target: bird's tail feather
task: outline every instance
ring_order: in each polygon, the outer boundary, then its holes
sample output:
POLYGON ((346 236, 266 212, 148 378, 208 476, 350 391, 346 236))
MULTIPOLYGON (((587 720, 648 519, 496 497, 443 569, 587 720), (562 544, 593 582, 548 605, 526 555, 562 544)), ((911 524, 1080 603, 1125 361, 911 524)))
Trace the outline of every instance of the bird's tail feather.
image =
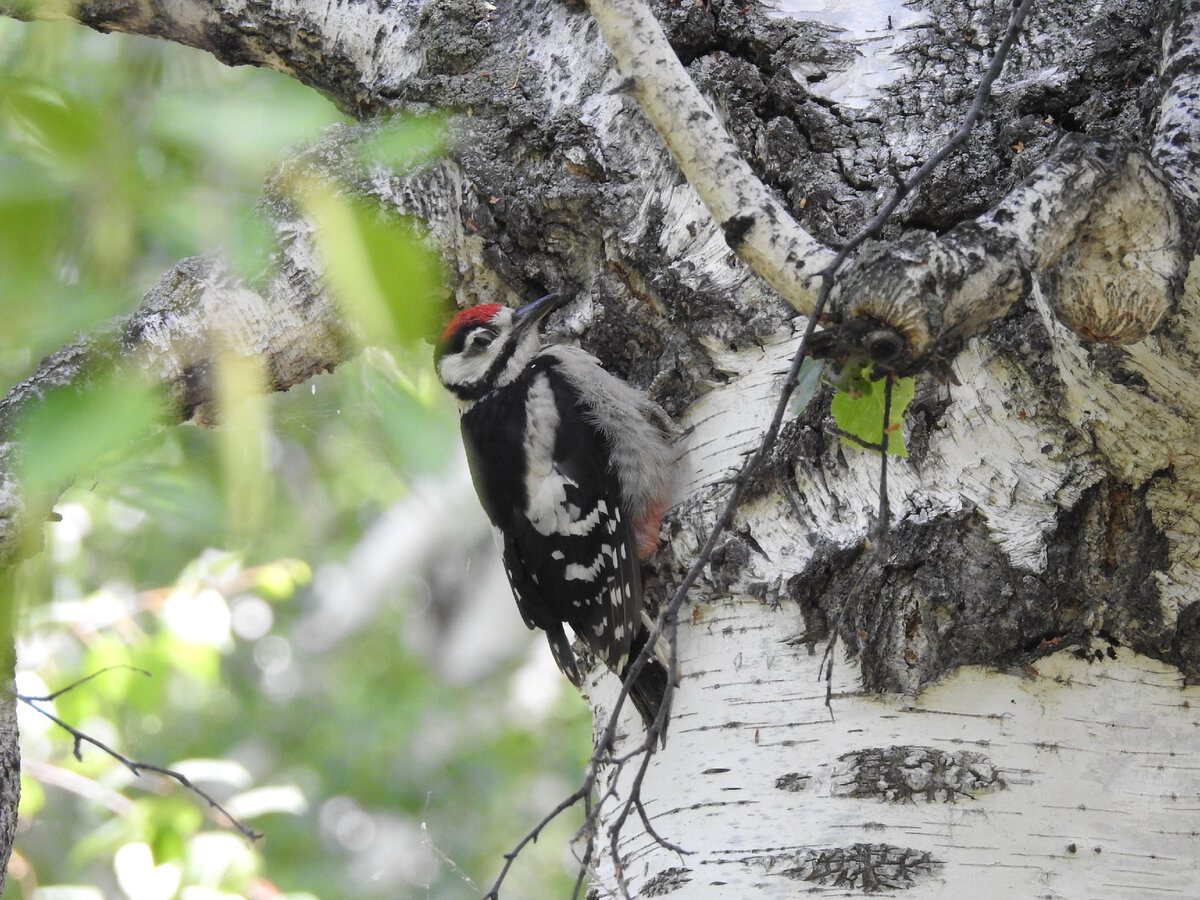
MULTIPOLYGON (((668 680, 669 648, 665 639, 660 635, 657 639, 653 652, 641 669, 635 681, 630 687, 629 696, 648 730, 654 723, 664 702, 668 704, 664 716, 660 742, 665 746, 670 715, 669 699, 667 695, 668 680)), ((650 633, 645 624, 634 639, 630 648, 630 664, 639 657, 650 633)), ((631 665, 627 664, 622 674, 623 680, 631 665)))

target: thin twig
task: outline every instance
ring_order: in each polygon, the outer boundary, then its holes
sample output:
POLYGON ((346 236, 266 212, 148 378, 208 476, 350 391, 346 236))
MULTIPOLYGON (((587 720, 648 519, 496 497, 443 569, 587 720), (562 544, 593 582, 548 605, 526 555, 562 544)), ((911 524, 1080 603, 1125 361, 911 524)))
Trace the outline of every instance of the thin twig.
MULTIPOLYGON (((140 776, 145 772, 154 772, 174 780, 186 789, 203 799, 226 819, 233 827, 250 841, 255 841, 262 837, 262 833, 250 828, 234 816, 212 796, 197 786, 183 774, 175 770, 148 763, 132 760, 95 738, 77 729, 36 704, 47 699, 15 694, 16 698, 69 733, 74 739, 73 755, 78 761, 82 761, 82 744, 86 742, 97 748, 122 764, 136 776, 140 776)), ((62 690, 68 690, 102 673, 98 672, 62 690)), ((50 697, 60 696, 64 691, 58 691, 50 697)))
MULTIPOLYGON (((629 787, 629 798, 621 807, 616 818, 609 826, 610 853, 614 862, 619 862, 619 843, 620 835, 626 821, 633 810, 637 811, 647 835, 665 849, 681 854, 691 853, 663 838, 652 825, 643 805, 641 797, 641 788, 654 753, 655 739, 651 738, 646 742, 650 745, 641 754, 638 769, 629 787)), ((618 885, 624 900, 629 898, 628 887, 617 864, 616 868, 618 885)))
MULTIPOLYGON (((1034 4, 1034 0, 1022 0, 1012 17, 1007 30, 977 89, 962 123, 946 144, 904 181, 870 221, 842 247, 856 246, 876 234, 904 197, 909 193, 958 147, 966 140, 977 121, 990 94, 992 85, 999 76, 1024 23, 1034 4)), ((826 704, 831 713, 833 650, 848 609, 858 593, 876 557, 881 553, 890 516, 887 488, 887 447, 892 385, 890 375, 885 388, 885 403, 880 482, 880 509, 876 541, 867 543, 870 556, 851 588, 835 622, 818 671, 823 672, 826 683, 826 704)))
POLYGON ((878 543, 882 544, 884 538, 888 531, 890 512, 887 484, 889 436, 891 425, 890 420, 894 377, 890 374, 885 375, 883 419, 882 423, 880 479, 879 484, 879 509, 877 527, 877 533, 878 543))
POLYGON ((59 697, 97 677, 111 671, 124 669, 136 672, 147 677, 153 677, 149 671, 126 664, 115 664, 104 668, 85 676, 50 694, 38 697, 22 695, 17 695, 17 697, 27 703, 32 701, 39 702, 51 702, 59 697))
POLYGON ((883 446, 882 442, 874 442, 868 441, 852 433, 836 427, 834 431, 838 437, 863 449, 876 452, 883 452, 883 446))
POLYGON ((489 892, 483 896, 483 900, 499 900, 499 891, 511 867, 525 846, 537 840, 543 829, 561 814, 589 795, 595 779, 589 776, 581 787, 562 801, 548 813, 508 852, 504 854, 505 864, 489 892))
MULTIPOLYGON (((946 143, 904 181, 870 221, 842 247, 854 248, 876 234, 906 196, 955 150, 965 142, 973 129, 991 92, 991 87, 1002 71, 1023 24, 1036 0, 1023 0, 1014 12, 1007 30, 978 86, 961 125, 946 143)), ((829 267, 835 268, 841 263, 836 259, 829 267)))
POLYGON ((867 576, 876 561, 881 555, 888 536, 890 517, 890 509, 887 486, 888 452, 893 381, 894 375, 885 375, 882 440, 879 445, 863 444, 881 453, 880 476, 878 488, 879 508, 874 538, 865 540, 867 555, 861 565, 861 569, 840 607, 837 618, 830 629, 829 637, 818 668, 818 679, 824 678, 826 688, 825 703, 832 720, 832 680, 834 659, 833 654, 847 613, 856 603, 867 576))
MULTIPOLYGON (((729 495, 707 538, 669 603, 659 617, 639 657, 630 668, 632 676, 649 657, 659 633, 666 631, 674 660, 677 615, 693 584, 709 563, 717 543, 729 526, 745 492, 774 445, 796 386, 811 336, 824 311, 837 273, 853 251, 865 241, 876 235, 904 197, 966 140, 974 126, 990 93, 991 86, 1001 71, 1034 0, 1022 0, 979 86, 961 125, 947 143, 897 188, 893 195, 866 225, 840 246, 832 261, 820 272, 821 288, 782 386, 772 419, 757 448, 746 460, 733 481, 729 495)), ((881 513, 886 511, 886 464, 891 397, 891 378, 885 386, 885 426, 882 440, 881 513)), ((645 750, 649 754, 655 752, 661 722, 655 721, 649 730, 645 750)), ((668 671, 668 690, 674 690, 675 675, 673 665, 668 671)), ((617 820, 623 823, 628 814, 627 809, 617 820)), ((615 713, 606 734, 615 727, 615 713)), ((632 796, 626 803, 635 802, 632 796)))
POLYGON ((584 798, 584 824, 580 831, 581 835, 586 829, 586 837, 584 853, 579 862, 579 868, 572 894, 571 900, 579 900, 587 874, 588 869, 591 864, 593 857, 595 839, 594 824, 592 816, 592 803, 590 789, 588 793, 584 798))
MULTIPOLYGON (((832 261, 819 273, 822 280, 819 294, 780 392, 774 415, 757 449, 746 461, 734 479, 729 498, 693 564, 685 576, 667 609, 667 620, 673 619, 696 578, 707 565, 718 540, 727 528, 746 488, 774 444, 797 381, 809 340, 823 312, 836 274, 854 249, 877 234, 904 197, 966 140, 977 121, 994 82, 1001 72, 1022 25, 1035 0, 1023 0, 1011 19, 1007 31, 979 85, 961 125, 943 147, 898 186, 892 196, 868 223, 842 245, 832 261)), ((886 388, 887 406, 890 414, 891 387, 890 380, 886 388)), ((887 430, 885 426, 882 444, 886 463, 887 430)), ((653 633, 647 647, 654 641, 653 633)))

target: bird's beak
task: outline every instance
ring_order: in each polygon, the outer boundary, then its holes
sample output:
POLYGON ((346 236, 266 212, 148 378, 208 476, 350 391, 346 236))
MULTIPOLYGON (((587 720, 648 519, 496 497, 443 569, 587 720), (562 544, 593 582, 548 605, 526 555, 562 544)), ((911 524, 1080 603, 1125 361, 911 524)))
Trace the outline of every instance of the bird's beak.
POLYGON ((539 323, 547 317, 550 313, 563 306, 568 302, 567 298, 555 292, 542 297, 516 310, 513 316, 513 322, 517 330, 522 333, 530 329, 536 329, 539 323))

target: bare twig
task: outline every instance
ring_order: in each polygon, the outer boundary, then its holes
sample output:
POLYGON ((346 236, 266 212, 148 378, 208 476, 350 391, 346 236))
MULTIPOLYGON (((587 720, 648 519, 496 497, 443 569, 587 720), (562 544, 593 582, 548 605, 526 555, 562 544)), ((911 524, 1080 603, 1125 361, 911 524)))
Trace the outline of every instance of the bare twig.
POLYGON ((562 801, 539 821, 511 850, 504 854, 505 864, 488 893, 484 895, 483 900, 499 900, 499 891, 513 864, 525 846, 536 841, 544 828, 562 813, 590 795, 594 783, 595 775, 590 770, 582 786, 562 801))
POLYGON ((47 695, 35 697, 31 696, 17 695, 18 698, 27 703, 33 702, 50 702, 89 681, 113 670, 127 670, 136 672, 147 677, 153 677, 149 671, 126 664, 108 666, 83 677, 60 689, 47 695))
POLYGON ((255 841, 262 837, 262 833, 250 828, 234 816, 214 798, 180 772, 164 767, 130 759, 97 739, 74 727, 37 704, 41 702, 48 702, 106 672, 116 669, 130 669, 149 677, 150 673, 132 666, 117 665, 108 667, 84 677, 61 689, 45 696, 37 697, 15 694, 16 698, 70 734, 74 741, 73 754, 77 761, 82 761, 82 744, 87 743, 97 748, 122 764, 136 776, 141 776, 145 772, 153 772, 174 780, 183 787, 204 800, 210 807, 220 813, 233 827, 250 841, 255 841))
POLYGON ((868 239, 877 235, 883 225, 907 195, 953 152, 966 141, 974 127, 991 92, 991 87, 1002 71, 1023 24, 1034 4, 1034 0, 1023 0, 1013 14, 1006 32, 981 80, 960 126, 941 148, 898 186, 894 193, 869 222, 842 247, 853 249, 868 239))
MULTIPOLYGON (((967 138, 977 121, 995 80, 1001 71, 1034 0, 1024 0, 1013 16, 1007 31, 979 85, 961 125, 942 148, 900 185, 874 217, 839 248, 832 261, 820 272, 821 286, 780 393, 772 419, 757 448, 747 459, 732 482, 730 493, 706 540, 669 603, 659 617, 654 631, 631 670, 647 659, 659 632, 665 630, 675 657, 677 614, 693 584, 708 564, 719 540, 729 526, 747 488, 774 446, 799 376, 810 338, 825 308, 837 273, 853 251, 865 241, 877 235, 898 204, 967 138)), ((886 465, 892 382, 890 376, 885 386, 885 425, 882 437, 880 533, 885 533, 888 510, 886 488, 886 465)), ((660 723, 655 721, 642 748, 649 756, 656 748, 660 723)), ((668 672, 668 691, 675 687, 674 666, 668 672)), ((632 789, 626 804, 641 803, 632 789)), ((624 809, 616 821, 623 824, 629 812, 624 809)))
POLYGON ((879 508, 877 526, 877 542, 881 545, 888 531, 890 516, 890 510, 887 486, 888 458, 889 439, 891 423, 892 394, 894 381, 894 376, 889 374, 885 376, 884 393, 884 404, 882 420, 881 457, 879 487, 879 508))
POLYGON ((854 434, 836 427, 835 432, 837 436, 863 449, 878 452, 883 452, 883 447, 882 441, 878 443, 865 440, 854 434))
POLYGON ((584 823, 576 837, 580 834, 586 834, 585 846, 583 856, 579 860, 579 868, 572 894, 571 900, 579 900, 586 878, 588 869, 593 859, 595 842, 594 821, 592 814, 592 801, 590 789, 588 793, 584 798, 584 823))
POLYGON ((885 375, 882 439, 879 445, 872 445, 862 441, 863 446, 881 453, 879 488, 879 509, 875 529, 874 540, 868 538, 864 540, 867 557, 861 566, 861 570, 852 585, 839 609, 838 616, 829 631, 829 637, 818 670, 818 678, 824 678, 826 690, 825 704, 833 718, 832 701, 833 651, 836 646, 847 613, 856 603, 868 573, 881 554, 888 534, 890 519, 890 508, 887 489, 888 451, 892 397, 894 375, 885 375))

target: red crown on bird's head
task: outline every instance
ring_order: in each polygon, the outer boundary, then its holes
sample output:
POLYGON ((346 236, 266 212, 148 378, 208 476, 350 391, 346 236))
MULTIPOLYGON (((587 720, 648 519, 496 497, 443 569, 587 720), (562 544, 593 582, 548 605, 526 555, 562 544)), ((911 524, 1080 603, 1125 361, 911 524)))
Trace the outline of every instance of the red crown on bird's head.
POLYGON ((440 340, 443 344, 456 332, 466 326, 485 323, 491 320, 503 307, 498 304, 484 304, 461 311, 453 317, 442 332, 440 340))

